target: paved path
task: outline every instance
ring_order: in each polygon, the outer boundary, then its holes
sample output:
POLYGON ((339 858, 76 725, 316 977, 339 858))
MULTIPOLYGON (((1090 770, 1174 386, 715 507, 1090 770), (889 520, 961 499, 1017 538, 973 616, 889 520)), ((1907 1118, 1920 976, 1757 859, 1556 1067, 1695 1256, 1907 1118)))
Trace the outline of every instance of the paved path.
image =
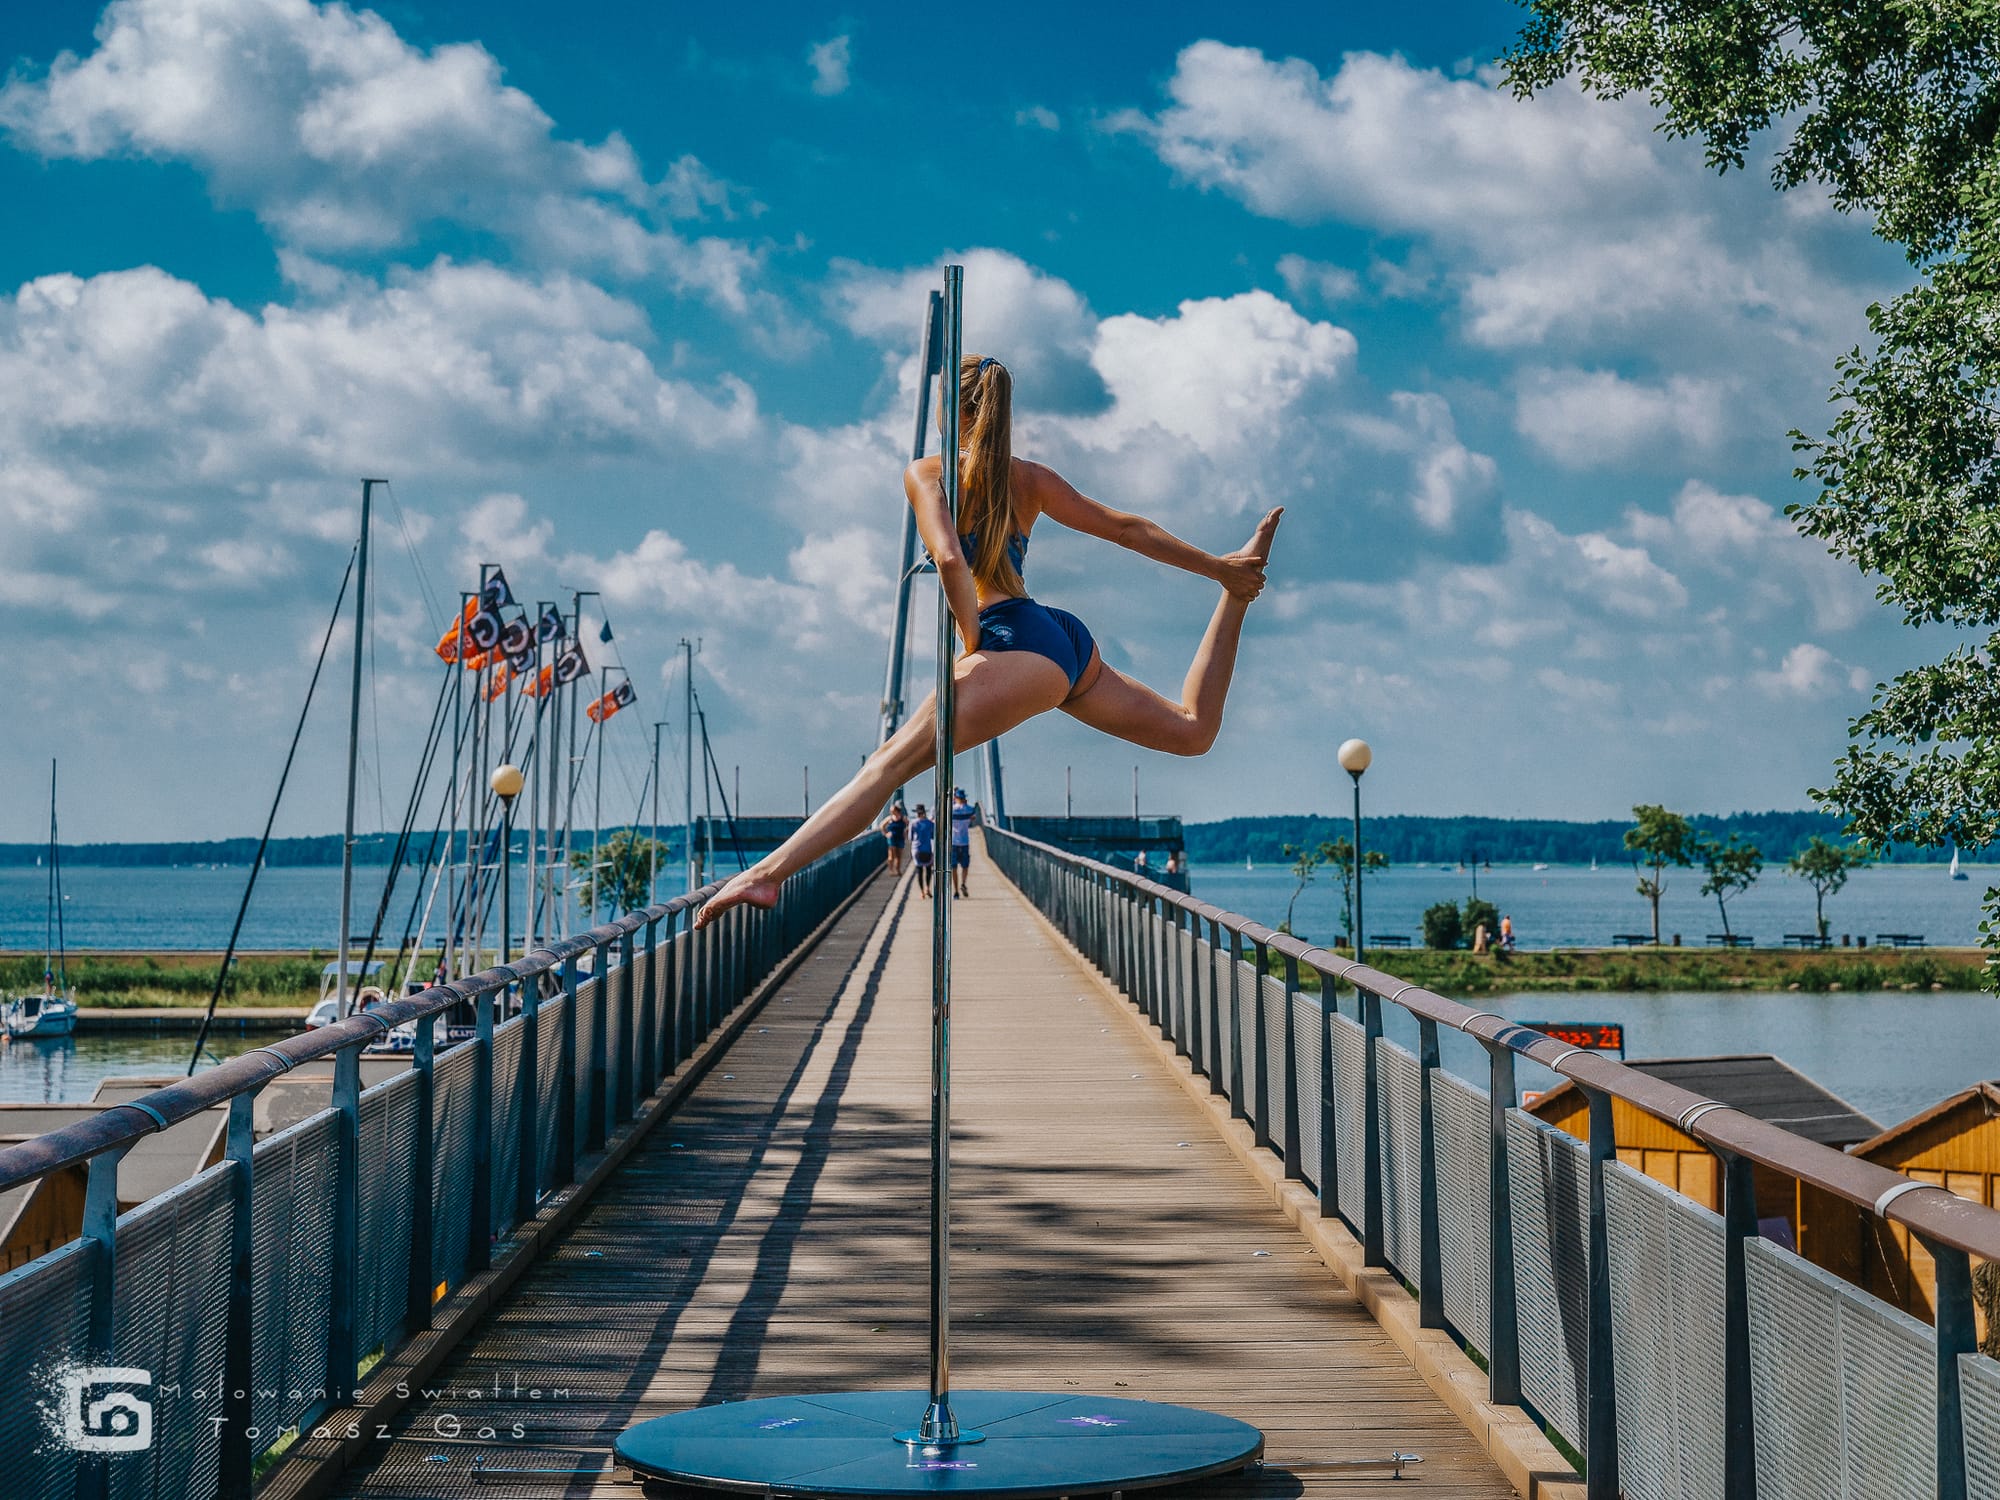
MULTIPOLYGON (((929 906, 881 878, 748 1029, 675 1119, 662 1122, 549 1258, 527 1272, 506 1304, 454 1354, 438 1387, 336 1492, 350 1496, 636 1496, 606 1470, 611 1439, 631 1422, 702 1402, 799 1391, 923 1386, 925 1377, 929 906), (497 1469, 606 1471, 599 1478, 512 1473, 504 1490, 473 1485, 474 1456, 497 1469)), ((953 1369, 955 1385, 1090 1391, 1203 1405, 1256 1423, 1267 1433, 1267 1462, 1379 1456, 1400 1447, 1424 1455, 1413 1479, 1269 1471, 1160 1493, 1193 1496, 1502 1497, 1513 1494, 1497 1469, 1248 1175, 1089 970, 988 866, 955 920, 953 1369)))

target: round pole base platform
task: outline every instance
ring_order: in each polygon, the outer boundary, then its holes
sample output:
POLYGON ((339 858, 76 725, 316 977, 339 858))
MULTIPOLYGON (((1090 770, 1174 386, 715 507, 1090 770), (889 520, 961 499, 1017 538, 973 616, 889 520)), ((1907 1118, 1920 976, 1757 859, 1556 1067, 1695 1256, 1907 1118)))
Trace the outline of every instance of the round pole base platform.
POLYGON ((1145 1488, 1241 1470, 1262 1457, 1262 1434, 1243 1421, 1169 1404, 1064 1393, 973 1390, 952 1392, 951 1407, 962 1426, 980 1433, 982 1441, 928 1447, 898 1440, 929 1403, 928 1392, 915 1390, 779 1397, 706 1406, 640 1423, 625 1431, 614 1444, 616 1459, 640 1476, 698 1488, 746 1493, 838 1496, 965 1495, 1020 1497, 1084 1496, 1145 1488))

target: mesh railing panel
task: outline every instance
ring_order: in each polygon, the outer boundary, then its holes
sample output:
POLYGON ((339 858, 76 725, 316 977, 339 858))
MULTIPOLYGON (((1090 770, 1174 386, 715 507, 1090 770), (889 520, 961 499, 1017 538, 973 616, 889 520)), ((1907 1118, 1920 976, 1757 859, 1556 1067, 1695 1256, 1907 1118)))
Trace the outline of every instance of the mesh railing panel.
POLYGON ((1270 1118, 1263 1101, 1259 1096, 1256 1063, 1258 1049, 1257 1034, 1257 975, 1254 966, 1246 960, 1236 959, 1233 963, 1239 1012, 1232 1043, 1240 1052, 1243 1095, 1238 1102, 1245 1115, 1262 1127, 1270 1118))
POLYGON ((1339 1211, 1357 1231, 1364 1218, 1364 1186, 1362 1172, 1365 1111, 1365 1060, 1367 1041, 1363 1026, 1347 1016, 1330 1015, 1335 1073, 1335 1137, 1339 1211))
POLYGON ((327 1381, 327 1349, 331 1276, 344 1273, 330 1264, 336 1157, 335 1114, 327 1109, 259 1142, 253 1150, 252 1365, 253 1374, 252 1421, 260 1434, 253 1445, 260 1453, 324 1396, 327 1381))
POLYGON ((1194 1040, 1199 1033, 1194 1011, 1197 994, 1197 955, 1196 940, 1185 926, 1174 932, 1175 973, 1174 1008, 1175 1038, 1184 1051, 1195 1053, 1194 1040))
POLYGON ((1515 1110, 1508 1115, 1509 1164, 1515 1244, 1516 1284, 1522 1388, 1528 1399, 1578 1452, 1583 1452, 1587 1408, 1589 1163, 1584 1144, 1515 1110))
POLYGON ((10 1399, 0 1403, 0 1445, 8 1490, 28 1497, 73 1493, 76 1456, 54 1440, 43 1423, 44 1403, 56 1401, 60 1376, 68 1366, 91 1363, 89 1347, 90 1299, 96 1244, 78 1239, 0 1276, 0 1366, 10 1372, 10 1399))
POLYGON ((434 1169, 433 1176, 433 1273, 437 1281, 455 1289, 465 1278, 468 1259, 472 1185, 474 1048, 462 1043, 440 1054, 433 1068, 434 1169))
POLYGON ((515 1181, 520 1158, 519 1141, 521 1098, 517 1083, 524 1018, 518 1015, 496 1026, 494 1037, 492 1120, 494 1130, 489 1152, 492 1178, 490 1199, 496 1224, 511 1227, 514 1222, 515 1181))
MULTIPOLYGON (((577 991, 577 1013, 575 1031, 575 1138, 580 1153, 588 1136, 588 1123, 593 1102, 591 1096, 591 1071, 594 1039, 597 1023, 595 998, 599 981, 591 979, 579 983, 577 991)), ((697 1021, 695 1039, 697 1043, 701 1040, 699 1023, 697 1021)), ((602 1108, 600 1100, 595 1107, 602 1108)))
POLYGON ((1621 1479, 1629 1500, 1703 1500, 1724 1493, 1725 1331, 1718 1291, 1725 1285, 1725 1242, 1721 1218, 1620 1163, 1606 1166, 1605 1188, 1621 1479))
POLYGON ((1439 1068, 1432 1074, 1432 1099, 1438 1185, 1440 1260, 1443 1299, 1447 1318, 1463 1339, 1482 1351, 1490 1348, 1490 1187, 1491 1135, 1488 1093, 1439 1068))
POLYGON ((1931 1500, 1935 1493, 1933 1336, 1930 1329, 1765 1239, 1752 1239, 1745 1245, 1759 1500, 1931 1500))
POLYGON ((1299 1128, 1301 1173, 1317 1192, 1322 1188, 1321 1108, 1323 1093, 1321 1054, 1322 1008, 1317 996, 1302 991, 1294 994, 1291 1014, 1298 1079, 1297 1092, 1300 1114, 1299 1128))
POLYGON ((407 1299, 407 1274, 412 1226, 412 1178, 417 1118, 417 1076, 414 1071, 402 1073, 360 1094, 359 1135, 363 1190, 360 1195, 358 1232, 360 1261, 355 1310, 358 1348, 364 1356, 386 1340, 403 1320, 407 1299))
POLYGON ((1377 1038, 1379 1135, 1383 1156, 1383 1211, 1384 1251, 1392 1266, 1412 1285, 1418 1280, 1421 1266, 1420 1199, 1421 1068, 1414 1054, 1384 1038, 1377 1038))
POLYGON ((554 1182, 558 1119, 556 1106, 560 1084, 562 1013, 568 1002, 566 995, 542 1001, 538 1014, 537 1065, 541 1103, 537 1121, 537 1145, 540 1168, 538 1182, 545 1185, 554 1182))
POLYGON ((123 1455, 109 1467, 111 1497, 213 1494, 219 1478, 220 1428, 226 1383, 224 1367, 232 1229, 232 1168, 223 1163, 122 1215, 117 1226, 117 1258, 113 1302, 113 1358, 109 1363, 151 1371, 152 1442, 144 1451, 123 1455))
POLYGON ((1982 1355, 1962 1355, 1959 1360, 1969 1500, 2000 1500, 2000 1364, 1982 1355))
POLYGON ((1287 1131, 1285 1076, 1286 1041, 1289 1004, 1283 980, 1267 973, 1262 980, 1264 1043, 1268 1062, 1267 1097, 1263 1103, 1273 1148, 1281 1152, 1287 1131))

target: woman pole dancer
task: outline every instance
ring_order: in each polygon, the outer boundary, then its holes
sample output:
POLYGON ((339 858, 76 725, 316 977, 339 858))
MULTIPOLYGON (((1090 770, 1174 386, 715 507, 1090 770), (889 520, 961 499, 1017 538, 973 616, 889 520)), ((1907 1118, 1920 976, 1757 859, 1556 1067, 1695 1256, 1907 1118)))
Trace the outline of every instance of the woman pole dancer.
MULTIPOLYGON (((1281 508, 1267 512, 1244 547, 1220 557, 1203 552, 1143 517, 1115 511, 1081 494, 1054 470, 1011 454, 1011 375, 997 359, 967 354, 958 369, 963 534, 954 531, 940 475, 942 457, 919 459, 905 471, 904 486, 966 650, 954 665, 955 745, 967 751, 1053 708, 1141 747, 1190 756, 1206 753, 1218 734, 1244 616, 1261 591, 1281 508), (1075 616, 1030 599, 1022 575, 1031 528, 1041 516, 1151 559, 1215 581, 1223 591, 1175 703, 1103 662, 1089 631, 1075 616)), ((868 828, 887 795, 934 764, 934 696, 779 848, 730 880, 700 909, 697 930, 737 903, 772 906, 786 877, 868 828)))

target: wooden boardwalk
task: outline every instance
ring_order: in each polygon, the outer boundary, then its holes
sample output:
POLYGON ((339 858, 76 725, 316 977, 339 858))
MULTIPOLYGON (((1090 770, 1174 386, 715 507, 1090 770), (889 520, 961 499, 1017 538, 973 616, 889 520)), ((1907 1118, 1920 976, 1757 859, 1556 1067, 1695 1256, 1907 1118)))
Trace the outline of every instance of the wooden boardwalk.
MULTIPOLYGON (((881 877, 750 1026, 678 1114, 656 1128, 548 1258, 528 1270, 504 1304, 451 1357, 434 1388, 333 1492, 353 1497, 632 1497, 639 1487, 608 1468, 611 1439, 633 1421, 704 1402, 815 1389, 922 1387, 925 1374, 929 906, 881 877), (474 1458, 506 1473, 505 1488, 475 1484, 474 1458)), ((955 921, 953 1384, 1067 1390, 1198 1404, 1257 1423, 1267 1434, 1266 1471, 1158 1493, 1188 1496, 1503 1497, 1513 1493, 1498 1469, 1248 1174, 1095 976, 987 866, 955 921), (1284 1472, 1285 1461, 1381 1456, 1398 1447, 1424 1456, 1410 1475, 1284 1472)))

